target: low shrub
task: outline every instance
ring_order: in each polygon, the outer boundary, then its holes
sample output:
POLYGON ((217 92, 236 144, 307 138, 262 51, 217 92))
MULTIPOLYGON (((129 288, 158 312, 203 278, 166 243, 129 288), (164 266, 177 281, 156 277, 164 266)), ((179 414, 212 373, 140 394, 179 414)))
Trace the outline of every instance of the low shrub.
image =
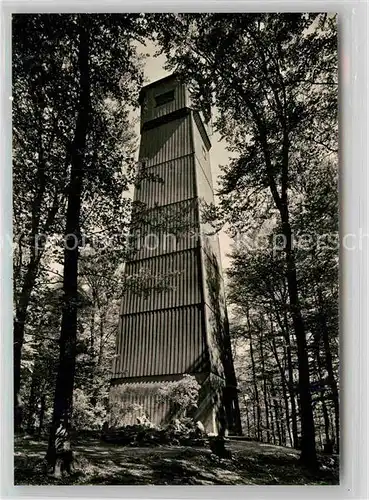
POLYGON ((105 441, 128 446, 156 446, 165 445, 174 446, 178 445, 187 446, 206 446, 206 435, 197 424, 189 419, 175 420, 171 423, 161 427, 148 426, 143 424, 129 425, 117 428, 110 428, 103 431, 102 438, 105 441))
POLYGON ((159 388, 158 394, 159 396, 159 401, 165 402, 169 402, 171 407, 171 419, 183 419, 191 414, 197 408, 200 386, 196 379, 193 375, 184 374, 182 379, 166 384, 159 388))
POLYGON ((133 403, 127 403, 123 400, 116 399, 110 404, 109 413, 107 417, 112 427, 122 427, 127 425, 127 420, 136 419, 140 417, 144 414, 144 410, 141 404, 133 403))
POLYGON ((81 389, 76 388, 73 393, 73 404, 72 427, 76 429, 94 430, 98 430, 101 426, 106 418, 106 410, 100 401, 96 404, 91 404, 91 399, 88 394, 81 389))

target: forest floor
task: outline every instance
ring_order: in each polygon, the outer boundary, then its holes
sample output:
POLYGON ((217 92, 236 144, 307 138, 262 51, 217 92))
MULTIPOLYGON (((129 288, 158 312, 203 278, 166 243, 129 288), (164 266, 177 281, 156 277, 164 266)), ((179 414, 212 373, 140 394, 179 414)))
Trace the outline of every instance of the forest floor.
POLYGON ((232 459, 220 459, 207 448, 200 448, 177 446, 168 446, 137 448, 103 443, 97 439, 87 438, 72 444, 75 454, 75 469, 72 475, 56 479, 45 474, 43 462, 48 442, 27 437, 15 437, 15 485, 43 485, 47 484, 60 485, 242 485, 332 485, 339 484, 339 474, 338 457, 320 456, 321 471, 313 474, 298 463, 299 453, 294 449, 248 441, 228 441, 226 447, 232 451, 232 459))

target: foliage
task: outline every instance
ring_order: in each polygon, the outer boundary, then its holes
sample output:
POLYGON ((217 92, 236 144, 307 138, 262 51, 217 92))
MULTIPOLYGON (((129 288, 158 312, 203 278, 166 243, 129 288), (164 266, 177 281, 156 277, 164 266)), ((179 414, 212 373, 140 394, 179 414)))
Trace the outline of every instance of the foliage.
POLYGON ((159 390, 159 400, 164 401, 169 401, 172 411, 172 418, 182 418, 191 413, 197 407, 198 397, 200 386, 195 377, 186 373, 182 379, 168 384, 164 384, 159 390))
MULTIPOLYGON (((293 329, 288 312, 288 287, 285 277, 284 261, 280 251, 272 252, 268 247, 253 249, 240 243, 232 252, 232 264, 229 270, 229 300, 235 307, 232 334, 235 344, 236 361, 242 395, 241 399, 244 418, 244 426, 250 436, 266 441, 299 446, 300 420, 296 399, 297 391, 296 341, 292 333, 293 329), (277 419, 281 422, 281 427, 276 426, 277 419)), ((329 162, 321 165, 315 176, 307 179, 305 186, 299 186, 298 202, 291 204, 293 211, 292 221, 300 228, 301 234, 315 235, 309 246, 305 239, 300 245, 296 234, 296 250, 299 286, 302 292, 302 309, 306 323, 308 338, 307 346, 310 360, 312 400, 316 430, 317 444, 321 450, 327 442, 333 442, 337 451, 339 438, 338 382, 339 378, 338 363, 338 271, 337 248, 334 238, 337 228, 338 201, 336 167, 329 162)))
MULTIPOLYGON (((79 225, 80 232, 85 234, 84 243, 90 245, 97 240, 106 240, 114 234, 120 234, 129 223, 129 200, 123 196, 134 176, 134 153, 136 144, 132 126, 128 114, 137 100, 137 93, 142 81, 141 62, 132 43, 143 35, 142 15, 96 15, 80 16, 76 14, 57 15, 37 14, 13 16, 13 139, 14 233, 15 237, 14 256, 14 288, 15 310, 14 328, 15 346, 14 372, 15 405, 19 394, 21 357, 25 333, 33 318, 28 318, 32 295, 34 305, 37 295, 46 295, 39 289, 51 286, 52 276, 59 276, 62 263, 64 222, 67 195, 72 191, 69 178, 80 102, 80 71, 78 55, 79 33, 79 20, 83 19, 90 32, 89 62, 90 70, 89 86, 90 111, 84 158, 84 167, 88 175, 84 175, 81 214, 79 225)), ((90 256, 91 261, 101 258, 101 252, 90 256)))
POLYGON ((137 420, 144 415, 144 410, 142 405, 134 403, 128 403, 117 398, 116 398, 109 404, 109 422, 111 427, 116 428, 122 427, 126 423, 127 417, 132 418, 135 416, 137 420))
MULTIPOLYGON (((121 295, 129 289, 146 296, 154 290, 160 294, 173 285, 173 273, 154 277, 143 268, 126 280, 121 265, 128 253, 126 243, 131 207, 127 192, 131 184, 149 180, 134 162, 136 144, 130 112, 136 104, 143 77, 142 63, 135 46, 153 31, 172 69, 190 83, 193 101, 209 115, 216 110, 213 126, 228 144, 233 158, 222 168, 220 206, 206 207, 206 218, 218 228, 227 222, 230 234, 240 242, 233 250, 229 278, 229 299, 234 311, 232 334, 241 391, 240 399, 247 436, 270 443, 301 447, 301 437, 315 438, 301 423, 310 413, 314 417, 315 435, 319 447, 329 440, 339 443, 338 373, 338 254, 334 241, 338 228, 337 171, 337 61, 335 16, 323 14, 201 14, 44 15, 13 16, 13 133, 15 350, 16 394, 21 396, 25 428, 42 433, 50 423, 60 347, 61 314, 66 304, 63 285, 63 237, 67 198, 71 191, 71 160, 80 106, 80 70, 78 56, 78 27, 82 17, 89 31, 90 105, 84 158, 80 216, 78 222, 81 243, 79 247, 73 425, 78 429, 100 427, 107 411, 110 370, 115 351, 115 339, 121 295), (294 245, 293 237, 313 235, 313 244, 294 245), (274 253, 272 244, 283 235, 288 244, 274 253), (244 237, 265 242, 253 249, 244 243, 244 237), (36 240, 41 232, 47 239, 36 240)), ((185 419, 196 408, 199 386, 195 378, 186 374, 182 380, 161 388, 160 399, 172 402, 172 421, 164 430, 145 426, 125 427, 122 431, 128 444, 184 443, 197 429, 185 419)), ((168 226, 180 234, 188 208, 182 214, 174 209, 152 221, 151 230, 168 226)), ((114 425, 120 426, 128 414, 144 415, 143 407, 122 403, 111 409, 114 425)), ((138 224, 144 222, 148 211, 137 203, 134 207, 138 224)))
POLYGON ((173 446, 183 445, 184 446, 206 446, 205 434, 193 420, 189 418, 186 419, 182 418, 181 420, 177 419, 166 425, 160 426, 155 426, 149 423, 130 425, 125 425, 119 428, 111 428, 104 432, 102 436, 103 440, 109 442, 129 446, 160 446, 164 445, 173 446))
MULTIPOLYGON (((154 388, 149 388, 151 395, 155 398, 157 405, 169 404, 169 413, 167 417, 168 422, 174 425, 182 425, 177 422, 182 422, 187 425, 194 411, 197 407, 198 398, 200 386, 195 377, 186 373, 181 379, 161 384, 154 388)), ((129 386, 115 386, 110 389, 110 399, 108 420, 111 427, 115 428, 123 426, 130 422, 150 418, 146 408, 137 403, 132 403, 132 396, 137 396, 136 389, 131 390, 129 386)))
POLYGON ((93 405, 89 396, 80 389, 76 388, 73 393, 73 409, 71 425, 75 429, 81 430, 100 429, 106 417, 106 410, 99 401, 93 405))
MULTIPOLYGON (((219 209, 209 211, 217 213, 223 223, 228 222, 233 236, 251 233, 252 238, 263 230, 280 234, 284 238, 282 272, 286 278, 288 315, 297 347, 295 354, 297 358, 299 409, 301 413, 301 459, 311 466, 316 465, 315 437, 308 348, 309 328, 303 305, 305 289, 299 275, 302 267, 301 256, 293 247, 293 234, 300 228, 294 213, 302 188, 317 170, 324 169, 328 158, 335 164, 337 153, 337 33, 335 16, 324 14, 217 14, 167 14, 156 18, 159 44, 169 60, 168 66, 177 70, 180 76, 191 85, 193 99, 198 106, 204 108, 209 119, 212 106, 216 106, 217 112, 214 125, 222 137, 226 138, 233 157, 222 171, 219 209)), ((333 371, 328 360, 331 385, 334 393, 333 371)))

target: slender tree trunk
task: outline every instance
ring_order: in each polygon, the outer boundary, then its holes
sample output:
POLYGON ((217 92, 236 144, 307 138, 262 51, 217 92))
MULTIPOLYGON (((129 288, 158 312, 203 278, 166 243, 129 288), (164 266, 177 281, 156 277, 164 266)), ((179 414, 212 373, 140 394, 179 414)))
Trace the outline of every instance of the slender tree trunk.
POLYGON ((90 321, 90 346, 91 356, 94 357, 95 343, 95 301, 93 301, 91 314, 90 321))
POLYGON ((101 366, 103 358, 105 344, 104 343, 104 333, 106 318, 107 313, 106 308, 104 311, 100 313, 100 327, 99 334, 100 332, 99 345, 98 365, 101 366))
MULTIPOLYGON (((13 353, 13 387, 14 409, 14 429, 16 433, 22 427, 22 409, 19 395, 21 386, 21 357, 24 340, 25 327, 27 319, 27 315, 32 292, 35 286, 40 262, 43 254, 44 249, 39 238, 38 231, 40 231, 39 224, 39 215, 41 208, 42 195, 44 194, 45 182, 43 174, 45 166, 42 160, 39 167, 40 173, 40 182, 39 191, 35 200, 33 208, 32 223, 32 236, 31 253, 20 294, 17 298, 16 313, 13 325, 13 340, 14 344, 13 353)), ((46 221, 41 231, 45 234, 48 232, 55 219, 59 205, 58 192, 54 194, 53 203, 49 210, 46 221)), ((39 153, 41 156, 41 146, 39 153)))
POLYGON ((22 425, 22 411, 19 393, 20 393, 21 379, 21 356, 24 339, 25 325, 27 318, 27 312, 30 300, 32 289, 34 288, 37 272, 38 262, 34 256, 29 262, 16 309, 16 313, 14 321, 13 332, 14 347, 13 354, 14 397, 14 427, 16 432, 19 431, 22 425))
POLYGON ((287 446, 287 440, 286 433, 289 429, 288 427, 288 423, 284 410, 285 407, 283 405, 281 400, 279 403, 279 408, 281 416, 281 430, 282 444, 283 446, 287 446))
POLYGON ((281 211, 283 226, 283 231, 286 238, 286 245, 285 249, 287 269, 287 280, 290 302, 290 309, 296 337, 299 379, 299 389, 301 412, 301 429, 302 433, 301 446, 301 462, 307 466, 313 468, 317 468, 317 461, 315 441, 315 433, 310 386, 309 363, 305 328, 303 320, 299 301, 297 279, 295 260, 292 247, 292 237, 291 228, 288 219, 288 209, 281 211))
POLYGON ((277 320, 284 337, 285 343, 284 350, 284 354, 287 364, 288 378, 286 377, 285 372, 279 361, 274 336, 272 336, 272 348, 275 358, 280 370, 283 386, 285 401, 287 425, 291 446, 297 449, 298 445, 298 440, 297 417, 295 393, 294 386, 293 369, 291 349, 291 342, 289 330, 289 326, 287 312, 287 304, 284 300, 283 311, 283 320, 280 316, 278 306, 274 296, 274 291, 272 290, 271 292, 277 320), (291 414, 289 411, 288 397, 287 396, 286 387, 288 391, 291 403, 291 414), (292 424, 292 435, 291 437, 290 423, 290 419, 292 424))
POLYGON ((79 109, 77 117, 74 140, 71 149, 71 169, 66 220, 63 287, 64 295, 64 301, 61 326, 59 364, 56 383, 53 412, 53 417, 48 446, 47 459, 49 466, 55 471, 58 450, 56 444, 56 437, 62 436, 63 445, 61 450, 68 451, 61 459, 65 461, 64 466, 68 471, 70 459, 70 439, 69 435, 72 407, 76 354, 77 324, 78 292, 78 246, 80 239, 80 217, 85 155, 86 144, 87 140, 90 105, 89 45, 89 35, 87 25, 88 17, 81 14, 79 18, 79 34, 78 63, 80 75, 80 86, 79 109))
MULTIPOLYGON (((91 315, 90 316, 90 358, 92 363, 95 363, 95 313, 96 301, 97 300, 93 299, 91 315)), ((95 369, 91 369, 88 376, 89 378, 89 382, 91 386, 93 385, 95 374, 95 369)), ((94 404, 93 402, 94 396, 92 396, 91 400, 92 404, 94 404)))
POLYGON ((24 339, 24 326, 26 318, 25 311, 18 310, 16 313, 16 318, 14 321, 14 359, 13 364, 14 376, 13 374, 14 382, 13 386, 14 392, 13 396, 14 412, 14 429, 16 433, 22 428, 22 404, 20 398, 21 370, 21 356, 24 339))
MULTIPOLYGON (((290 422, 291 424, 291 417, 290 413, 289 402, 285 383, 282 379, 282 388, 284 401, 285 415, 286 428, 288 436, 289 446, 293 447, 293 438, 292 436, 290 422)), ((286 446, 287 444, 287 435, 285 438, 286 446)))
POLYGON ((285 243, 284 247, 286 264, 286 274, 290 311, 296 338, 299 380, 299 391, 301 411, 301 450, 300 461, 313 470, 318 466, 316 452, 314 422, 310 389, 309 362, 306 338, 306 333, 299 298, 296 266, 292 238, 292 232, 289 217, 288 197, 289 179, 289 130, 285 115, 280 117, 283 128, 281 186, 281 192, 279 192, 276 183, 267 140, 265 130, 261 130, 261 136, 268 174, 270 190, 280 215, 285 243))
POLYGON ((27 428, 28 434, 33 434, 35 430, 34 425, 34 418, 36 410, 37 398, 36 392, 38 381, 36 375, 36 368, 37 370, 36 363, 32 375, 30 394, 28 404, 27 428))
MULTIPOLYGON (((331 437, 330 429, 331 429, 329 414, 327 406, 325 400, 323 391, 320 398, 322 408, 322 412, 324 425, 325 439, 327 444, 332 442, 331 437)), ((322 360, 320 354, 320 347, 319 336, 316 340, 316 347, 315 351, 317 372, 316 375, 320 381, 324 382, 324 370, 322 360)), ((333 433, 332 436, 333 438, 333 433)))
POLYGON ((254 439, 257 439, 257 424, 256 409, 257 404, 256 406, 255 396, 252 401, 252 409, 253 425, 254 429, 253 430, 253 435, 254 439))
POLYGON ((38 435, 40 438, 43 430, 44 419, 46 407, 46 396, 44 393, 41 397, 40 404, 39 423, 38 435))
MULTIPOLYGON (((288 434, 291 446, 295 446, 294 445, 291 433, 290 424, 291 416, 290 418, 289 400, 288 402, 287 387, 288 382, 286 379, 285 372, 282 366, 279 358, 276 344, 274 335, 272 335, 272 341, 271 339, 272 348, 278 368, 280 372, 281 380, 281 385, 285 408, 286 424, 288 434)), ((297 425, 296 427, 296 436, 297 434, 297 425)), ((286 355, 286 348, 285 350, 285 357, 286 355)))
POLYGON ((334 375, 333 363, 330 344, 328 327, 326 321, 324 313, 324 309, 323 296, 321 290, 319 286, 317 286, 318 297, 320 313, 319 315, 320 317, 322 328, 322 337, 325 355, 325 362, 328 375, 328 379, 332 393, 334 407, 335 417, 336 445, 338 454, 339 450, 339 394, 335 374, 334 375))
POLYGON ((292 357, 291 348, 291 342, 289 330, 287 313, 285 310, 284 314, 285 332, 285 336, 287 356, 288 381, 288 385, 291 403, 291 415, 292 425, 293 445, 294 449, 298 447, 298 433, 297 418, 296 403, 294 386, 293 369, 292 357))
POLYGON ((246 417, 247 435, 249 437, 251 437, 250 432, 250 424, 249 413, 247 401, 245 401, 245 411, 246 417))
POLYGON ((321 426, 319 426, 318 438, 319 438, 320 449, 323 449, 323 443, 321 430, 321 426))
MULTIPOLYGON (((336 424, 337 424, 336 417, 336 412, 334 408, 330 407, 328 410, 329 419, 331 423, 332 431, 332 435, 336 437, 337 440, 337 434, 339 437, 339 428, 337 431, 336 424)), ((336 446, 335 451, 337 453, 339 453, 339 442, 336 446)))
POLYGON ((291 417, 289 405, 289 401, 285 384, 283 382, 283 392, 285 408, 286 422, 287 434, 288 432, 289 445, 294 448, 294 444, 293 437, 291 431, 291 417))
POLYGON ((16 432, 22 427, 22 410, 19 396, 21 384, 21 357, 24 340, 25 326, 27 318, 27 314, 32 292, 35 286, 40 262, 43 252, 43 248, 39 236, 40 231, 46 234, 54 221, 58 208, 58 197, 54 198, 52 205, 50 206, 44 226, 40 229, 40 220, 42 208, 42 203, 45 195, 46 183, 44 151, 43 136, 43 114, 45 105, 44 98, 41 91, 41 82, 34 82, 31 86, 30 90, 35 100, 39 130, 37 145, 38 159, 36 181, 36 191, 31 210, 31 220, 30 255, 21 291, 19 297, 17 297, 16 312, 13 328, 13 339, 14 343, 13 358, 13 372, 14 382, 13 386, 14 396, 14 428, 16 432))
POLYGON ((330 422, 327 407, 324 398, 323 394, 321 398, 322 409, 324 424, 325 435, 326 443, 330 442, 331 441, 330 434, 330 422))
POLYGON ((259 343, 260 351, 260 355, 262 371, 263 387, 263 391, 265 411, 266 423, 266 427, 267 441, 269 444, 270 440, 270 430, 269 417, 268 412, 269 414, 269 409, 267 397, 267 383, 265 369, 265 363, 263 345, 263 334, 261 330, 260 332, 259 343))
POLYGON ((271 398, 270 391, 268 391, 268 400, 269 398, 268 406, 270 413, 269 417, 270 421, 271 433, 273 444, 276 444, 276 439, 275 426, 273 413, 272 408, 272 402, 271 398))
POLYGON ((252 374, 254 390, 255 399, 256 407, 256 437, 259 442, 261 438, 261 412, 259 394, 256 375, 256 371, 254 355, 253 347, 251 330, 249 330, 250 353, 251 362, 252 368, 252 374))
POLYGON ((281 438, 281 421, 279 411, 277 394, 276 393, 275 386, 272 378, 270 378, 270 385, 272 404, 272 412, 274 409, 275 420, 276 429, 277 431, 278 443, 280 446, 282 441, 281 438))

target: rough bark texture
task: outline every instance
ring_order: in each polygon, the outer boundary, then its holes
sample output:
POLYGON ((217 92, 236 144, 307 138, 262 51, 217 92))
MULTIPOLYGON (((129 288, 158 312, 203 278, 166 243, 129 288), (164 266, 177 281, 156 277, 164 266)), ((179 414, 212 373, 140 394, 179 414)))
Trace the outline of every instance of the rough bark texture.
MULTIPOLYGON (((253 379, 254 391, 256 402, 256 411, 257 417, 256 415, 257 426, 256 433, 256 437, 260 442, 261 436, 261 412, 260 405, 259 394, 256 377, 256 371, 254 355, 252 339, 251 326, 249 316, 249 311, 247 311, 247 318, 249 331, 249 335, 250 355, 252 369, 253 379)), ((255 424, 255 417, 254 422, 255 424)))
POLYGON ((332 393, 334 407, 335 425, 335 434, 337 453, 339 452, 339 442, 340 438, 339 433, 339 395, 336 378, 334 373, 332 356, 329 338, 329 332, 324 313, 324 309, 323 296, 321 291, 318 286, 318 299, 319 303, 320 315, 322 327, 322 337, 325 354, 326 367, 328 374, 328 379, 332 393))
POLYGON ((288 326, 288 322, 287 315, 285 312, 286 336, 285 334, 287 356, 288 378, 288 385, 291 402, 291 410, 292 428, 293 444, 294 448, 298 448, 298 441, 297 418, 297 413, 295 395, 293 375, 293 369, 291 349, 291 341, 288 326))
POLYGON ((69 447, 69 434, 72 405, 75 368, 77 329, 78 290, 78 243, 80 239, 80 221, 81 199, 83 184, 83 176, 85 168, 84 159, 88 129, 90 101, 89 50, 89 33, 86 25, 87 21, 82 14, 79 18, 79 39, 78 58, 80 77, 80 91, 79 110, 76 123, 75 135, 71 150, 71 169, 66 220, 63 285, 64 299, 61 327, 59 364, 56 382, 52 425, 50 433, 47 460, 50 467, 54 470, 60 454, 62 461, 62 469, 69 470, 71 455, 69 447), (61 444, 56 443, 58 439, 63 440, 61 444))
POLYGON ((291 314, 296 337, 298 362, 299 384, 299 391, 301 410, 301 426, 302 430, 301 445, 301 461, 308 466, 315 467, 317 463, 316 449, 315 444, 315 432, 312 407, 312 401, 310 389, 309 368, 309 364, 306 339, 306 334, 299 301, 296 271, 295 263, 292 251, 291 230, 290 226, 288 222, 284 222, 284 233, 286 237, 286 248, 287 278, 290 302, 291 314))
POLYGON ((267 438, 267 442, 271 441, 270 440, 270 434, 269 413, 269 409, 267 395, 267 379, 265 371, 265 362, 263 348, 263 334, 261 330, 260 333, 259 343, 260 349, 260 355, 262 367, 263 389, 263 393, 265 410, 266 430, 267 438))
POLYGON ((38 261, 34 255, 29 262, 28 267, 21 292, 18 301, 16 308, 16 312, 13 329, 13 339, 14 343, 13 354, 14 398, 14 426, 16 432, 22 427, 22 411, 19 393, 20 392, 21 378, 21 354, 24 341, 25 325, 27 317, 27 312, 30 300, 32 290, 34 286, 37 274, 38 261))

